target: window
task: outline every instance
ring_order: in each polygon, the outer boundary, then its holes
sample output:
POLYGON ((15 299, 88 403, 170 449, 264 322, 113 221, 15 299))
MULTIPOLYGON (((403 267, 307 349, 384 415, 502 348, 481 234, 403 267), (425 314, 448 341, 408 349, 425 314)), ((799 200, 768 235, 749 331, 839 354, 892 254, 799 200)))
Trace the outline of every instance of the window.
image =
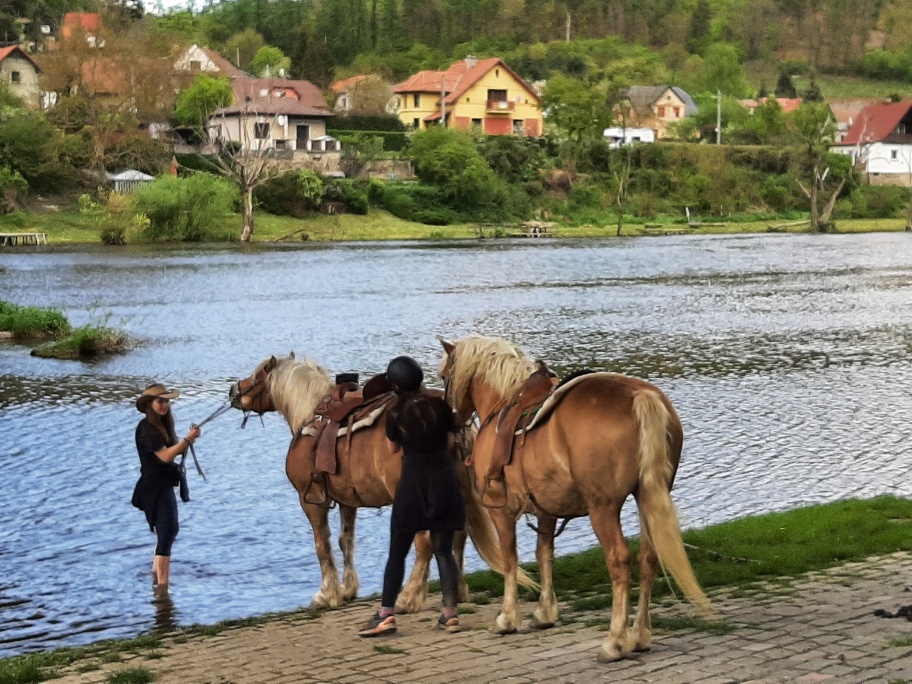
POLYGON ((478 118, 473 118, 471 121, 471 125, 473 129, 481 129, 482 123, 482 119, 478 118))
POLYGON ((282 139, 278 139, 274 141, 276 150, 282 150, 289 149, 287 145, 287 140, 282 139))
POLYGON ((21 73, 18 71, 12 71, 11 74, 11 82, 15 84, 21 83, 21 73))
POLYGON ((906 125, 903 121, 897 125, 896 133, 902 135, 906 134, 906 125))
POLYGON ((191 60, 190 63, 190 70, 193 71, 201 71, 202 66, 201 61, 197 60, 191 60))
POLYGON ((420 107, 420 94, 417 93, 413 95, 413 107, 418 108, 420 107))
POLYGON ((489 89, 487 97, 488 102, 507 102, 507 91, 504 89, 489 89))
POLYGON ((254 137, 257 139, 267 139, 269 136, 269 129, 270 127, 268 123, 263 123, 257 122, 254 126, 254 137))
POLYGON ((524 134, 525 130, 524 122, 521 118, 516 120, 513 120, 512 125, 512 130, 514 135, 520 135, 524 134))
POLYGON ((674 118, 680 118, 681 114, 680 113, 680 109, 679 107, 675 107, 673 108, 674 118))
POLYGON ((891 150, 890 155, 891 160, 897 160, 898 158, 898 150, 891 150))
POLYGON ((661 118, 665 118, 666 112, 666 108, 663 106, 659 106, 658 109, 658 117, 661 118))
POLYGON ((418 118, 414 118, 412 124, 413 129, 415 130, 419 130, 420 128, 420 121, 418 118))

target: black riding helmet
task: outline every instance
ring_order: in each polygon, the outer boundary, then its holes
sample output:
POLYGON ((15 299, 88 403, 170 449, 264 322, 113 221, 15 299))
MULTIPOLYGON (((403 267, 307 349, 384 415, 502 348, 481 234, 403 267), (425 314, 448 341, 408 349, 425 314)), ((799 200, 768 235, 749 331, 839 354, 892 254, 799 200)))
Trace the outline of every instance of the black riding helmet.
POLYGON ((423 372, 417 361, 410 357, 405 355, 394 358, 388 365, 386 375, 388 380, 395 386, 397 391, 401 392, 405 392, 417 390, 420 386, 423 380, 423 372))

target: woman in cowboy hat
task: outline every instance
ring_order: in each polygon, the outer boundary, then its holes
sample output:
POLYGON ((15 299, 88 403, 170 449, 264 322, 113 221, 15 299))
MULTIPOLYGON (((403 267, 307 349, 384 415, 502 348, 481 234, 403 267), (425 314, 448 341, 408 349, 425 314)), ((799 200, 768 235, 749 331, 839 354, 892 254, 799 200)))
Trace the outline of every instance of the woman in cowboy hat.
POLYGON ((136 402, 136 408, 145 415, 136 428, 135 439, 141 465, 141 475, 135 487, 132 500, 134 506, 144 511, 148 524, 157 537, 152 569, 153 581, 156 586, 166 587, 169 582, 171 547, 179 531, 178 513, 174 487, 180 484, 180 471, 174 460, 186 450, 200 435, 200 427, 192 426, 185 437, 179 440, 176 436, 170 402, 181 394, 176 390, 169 390, 159 382, 147 386, 136 402))

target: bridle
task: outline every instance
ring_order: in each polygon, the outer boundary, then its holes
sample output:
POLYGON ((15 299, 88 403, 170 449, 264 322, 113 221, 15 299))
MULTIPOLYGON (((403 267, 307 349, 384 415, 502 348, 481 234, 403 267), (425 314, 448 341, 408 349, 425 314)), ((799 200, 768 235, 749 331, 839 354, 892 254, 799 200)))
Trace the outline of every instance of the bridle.
POLYGON ((241 428, 245 428, 251 413, 255 413, 260 416, 261 420, 264 413, 274 410, 274 404, 269 389, 268 377, 274 366, 268 368, 264 367, 252 378, 241 379, 232 385, 229 391, 229 398, 228 407, 240 408, 244 414, 241 428), (240 400, 244 397, 248 398, 250 408, 245 409, 241 407, 240 400), (244 381, 252 381, 251 385, 245 389, 241 386, 244 381))

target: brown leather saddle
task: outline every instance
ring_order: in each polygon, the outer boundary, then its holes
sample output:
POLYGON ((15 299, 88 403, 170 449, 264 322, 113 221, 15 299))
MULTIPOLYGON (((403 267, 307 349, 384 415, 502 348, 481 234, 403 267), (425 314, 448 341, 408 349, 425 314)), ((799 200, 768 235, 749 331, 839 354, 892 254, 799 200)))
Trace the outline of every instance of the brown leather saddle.
POLYGON ((356 424, 378 409, 382 408, 394 401, 396 396, 391 385, 384 374, 375 375, 361 388, 358 383, 356 374, 346 374, 346 376, 337 376, 337 383, 332 389, 329 395, 316 407, 313 420, 309 425, 315 449, 315 465, 311 480, 316 481, 327 475, 332 475, 337 473, 337 442, 341 428, 347 427, 344 437, 349 448, 356 424))
POLYGON ((538 367, 525 381, 515 401, 498 412, 496 436, 490 465, 485 482, 502 482, 504 478, 503 468, 512 462, 515 454, 522 449, 529 424, 543 404, 551 395, 559 380, 554 372, 549 369, 543 361, 538 361, 538 367))

